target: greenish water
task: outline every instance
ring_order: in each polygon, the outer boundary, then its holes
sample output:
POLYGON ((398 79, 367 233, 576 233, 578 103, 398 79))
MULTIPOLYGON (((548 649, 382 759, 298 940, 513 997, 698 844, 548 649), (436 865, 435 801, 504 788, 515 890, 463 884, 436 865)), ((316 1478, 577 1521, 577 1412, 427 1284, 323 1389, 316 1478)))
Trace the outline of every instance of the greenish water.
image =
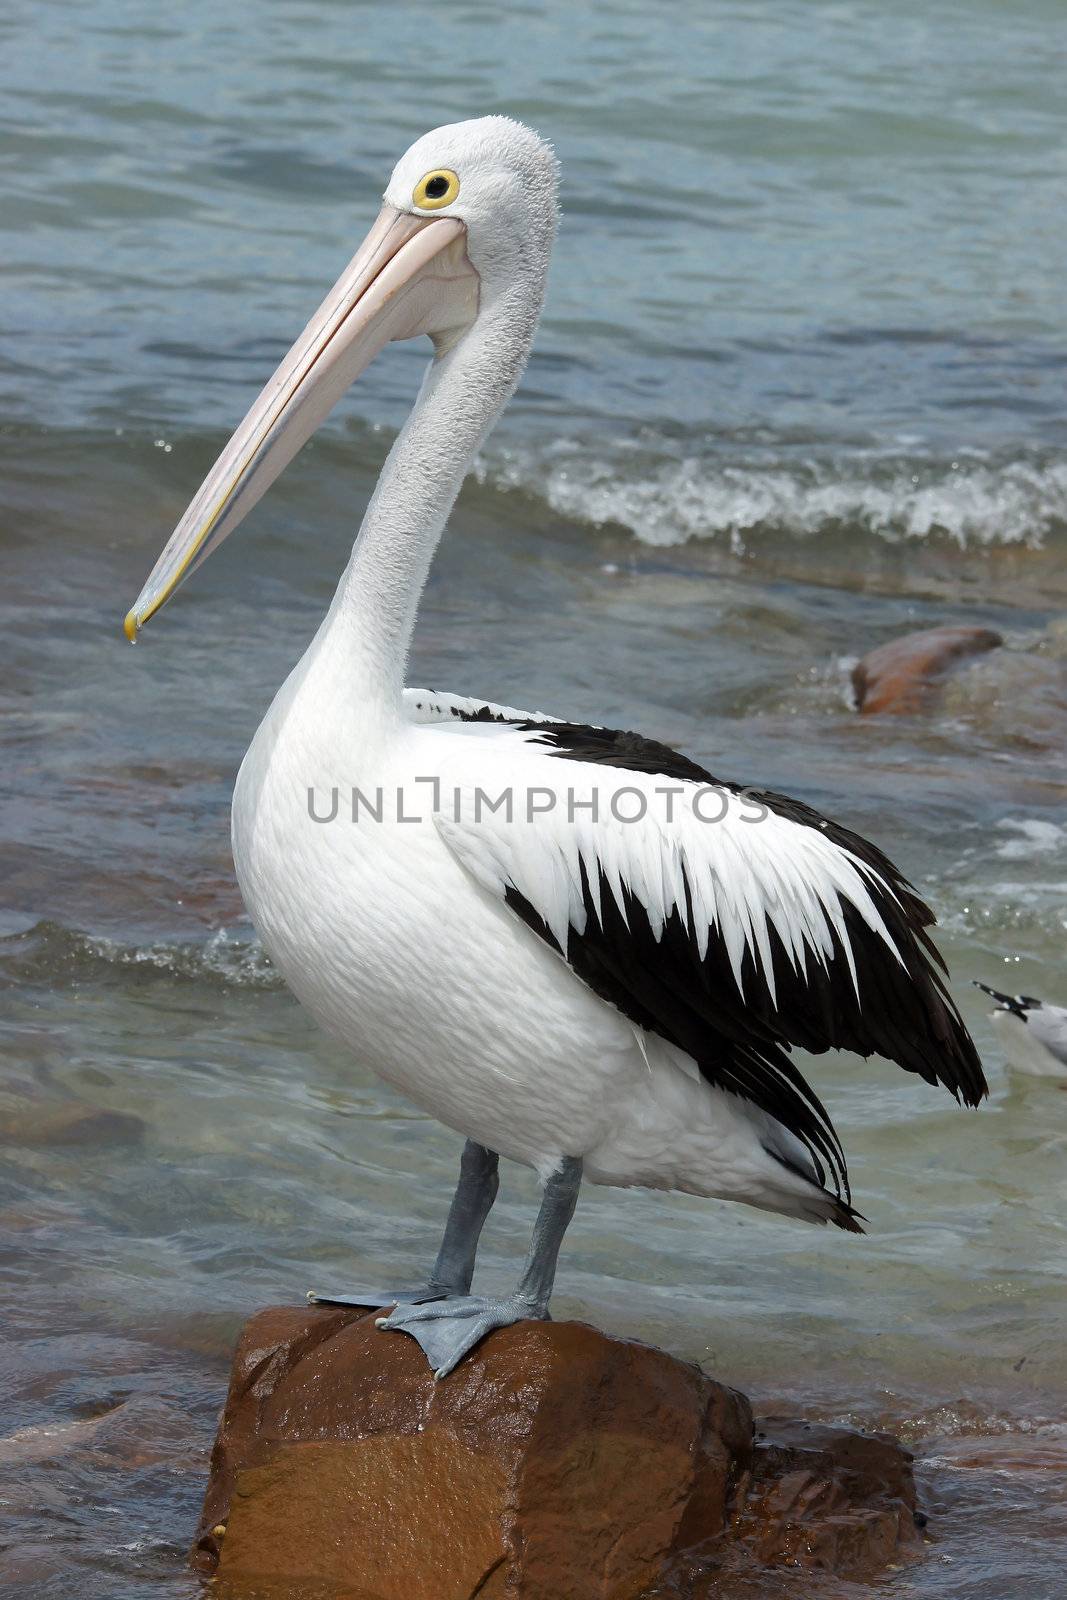
MULTIPOLYGON (((170 13, 110 0, 90 9, 48 0, 0 18, 0 562, 0 788, 5 806, 0 1039, 0 1245, 6 1282, 0 1579, 14 1594, 130 1600, 197 1592, 183 1565, 236 1326, 255 1306, 299 1296, 312 1280, 410 1278, 433 1252, 457 1146, 314 1032, 256 950, 231 879, 227 808, 234 772, 261 713, 321 616, 392 432, 414 394, 424 353, 389 350, 256 513, 133 653, 119 620, 223 438, 363 233, 394 158, 419 131, 457 116, 507 110, 553 137, 565 166, 565 213, 545 327, 522 391, 463 495, 425 601, 412 675, 417 680, 648 730, 732 776, 794 791, 884 843, 938 908, 959 999, 987 1055, 993 1101, 972 1116, 884 1064, 807 1063, 839 1122, 870 1236, 855 1241, 697 1200, 597 1191, 582 1200, 561 1267, 557 1312, 655 1340, 768 1403, 902 1431, 919 1453, 933 1544, 887 1591, 946 1600, 1048 1600, 1062 1592, 1067 1095, 1005 1075, 971 975, 1065 1002, 1067 643, 1061 621, 1067 541, 1064 16, 1059 4, 732 4, 386 8, 336 3, 190 4, 170 13), (856 719, 846 693, 850 660, 898 633, 947 620, 998 626, 1008 646, 962 672, 923 718, 856 719)), ((531 1177, 510 1170, 484 1246, 485 1281, 507 1282, 530 1225, 531 1177)), ((815 1600, 870 1592, 811 1583, 815 1600)))

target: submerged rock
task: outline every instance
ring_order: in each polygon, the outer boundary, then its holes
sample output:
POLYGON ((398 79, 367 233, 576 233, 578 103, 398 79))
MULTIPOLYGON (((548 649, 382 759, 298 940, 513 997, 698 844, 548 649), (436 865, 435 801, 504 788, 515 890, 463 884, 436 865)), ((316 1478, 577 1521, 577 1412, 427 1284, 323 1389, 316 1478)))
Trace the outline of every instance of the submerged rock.
POLYGON ((868 1574, 884 1565, 914 1529, 910 1458, 890 1439, 776 1421, 756 1434, 746 1398, 661 1351, 571 1323, 526 1323, 498 1331, 443 1381, 436 1382, 414 1340, 375 1329, 373 1312, 317 1307, 269 1309, 252 1318, 240 1337, 193 1560, 222 1600, 257 1594, 328 1594, 357 1600, 484 1600, 520 1594, 527 1600, 636 1600, 672 1574, 712 1596, 716 1570, 742 1560, 868 1574))
POLYGON ((10 1143, 22 1146, 109 1145, 128 1145, 140 1142, 147 1130, 143 1119, 131 1113, 104 1110, 77 1101, 57 1105, 49 1103, 31 1104, 18 1113, 0 1117, 0 1143, 10 1143))
POLYGON ((903 1546, 918 1543, 917 1524, 925 1521, 917 1511, 911 1456, 893 1437, 775 1416, 759 1419, 757 1446, 750 1488, 735 1524, 735 1532, 761 1563, 828 1571, 858 1582, 874 1578, 890 1564, 903 1546))
POLYGON ((994 630, 975 626, 945 626, 905 635, 871 651, 853 667, 852 684, 858 710, 865 714, 908 714, 921 710, 926 696, 936 681, 951 665, 968 657, 986 652, 1003 644, 1003 637, 994 630))

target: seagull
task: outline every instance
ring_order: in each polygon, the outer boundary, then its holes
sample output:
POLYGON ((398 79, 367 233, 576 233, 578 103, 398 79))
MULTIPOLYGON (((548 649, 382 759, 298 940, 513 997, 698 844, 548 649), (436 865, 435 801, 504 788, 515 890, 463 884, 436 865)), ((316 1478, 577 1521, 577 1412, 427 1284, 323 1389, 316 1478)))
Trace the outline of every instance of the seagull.
POLYGON ((420 138, 397 163, 367 238, 232 436, 172 535, 124 624, 130 641, 249 511, 387 341, 429 336, 433 354, 414 407, 391 448, 326 617, 267 711, 238 772, 232 810, 232 854, 246 907, 267 951, 299 1000, 362 1063, 466 1141, 440 1251, 430 1276, 416 1287, 313 1295, 313 1300, 391 1310, 377 1325, 413 1335, 441 1377, 494 1328, 548 1316, 558 1255, 582 1182, 685 1191, 860 1233, 842 1148, 828 1113, 795 1064, 792 1049, 880 1054, 973 1107, 988 1092, 977 1053, 941 977, 945 968, 928 935, 934 916, 880 849, 797 799, 723 779, 654 739, 452 693, 403 687, 420 594, 463 478, 522 375, 541 312, 558 214, 558 163, 549 145, 521 123, 493 115, 440 128, 420 138), (536 1169, 542 1192, 527 1258, 511 1295, 472 1293, 478 1239, 497 1192, 500 1156, 536 1169))
POLYGON ((977 980, 971 981, 997 1003, 990 1017, 1000 1037, 1008 1064, 1029 1075, 1067 1079, 1067 1008, 1055 1006, 1025 995, 1008 996, 977 980))

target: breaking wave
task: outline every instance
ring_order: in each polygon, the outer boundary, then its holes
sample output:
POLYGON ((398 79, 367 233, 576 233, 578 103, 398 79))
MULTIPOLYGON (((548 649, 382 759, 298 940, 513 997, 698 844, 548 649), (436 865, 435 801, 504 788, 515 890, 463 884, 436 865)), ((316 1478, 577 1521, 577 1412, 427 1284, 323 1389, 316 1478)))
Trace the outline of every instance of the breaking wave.
POLYGON ((572 440, 488 452, 478 467, 479 481, 493 488, 524 491, 544 499, 556 514, 595 527, 622 526, 647 545, 667 547, 693 540, 721 541, 736 555, 756 554, 761 541, 786 537, 809 540, 846 531, 895 545, 918 541, 942 542, 965 549, 1013 546, 1037 549, 1067 531, 1067 459, 1024 453, 1000 460, 972 450, 954 457, 859 451, 817 457, 773 451, 680 453, 672 440, 652 444, 619 438, 587 447, 572 440))
POLYGON ((150 977, 165 977, 188 981, 207 981, 222 987, 280 988, 282 982, 261 945, 252 938, 243 938, 226 929, 219 929, 203 942, 176 942, 126 943, 72 929, 52 921, 43 921, 22 933, 0 940, 0 965, 23 981, 56 984, 98 980, 120 971, 128 975, 132 969, 150 977))

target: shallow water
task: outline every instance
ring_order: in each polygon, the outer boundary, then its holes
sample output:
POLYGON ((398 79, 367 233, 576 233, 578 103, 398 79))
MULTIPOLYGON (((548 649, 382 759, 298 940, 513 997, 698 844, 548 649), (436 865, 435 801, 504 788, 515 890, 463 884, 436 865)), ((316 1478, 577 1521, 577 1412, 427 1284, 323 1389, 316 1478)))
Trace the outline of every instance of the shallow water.
MULTIPOLYGON (((1042 1600, 1062 1587, 1067 1094, 1006 1076, 971 976, 1065 1001, 1067 640, 1061 624, 1067 515, 1061 84, 1067 39, 1057 4, 808 4, 642 7, 384 8, 290 1, 259 6, 254 31, 227 0, 160 16, 111 0, 87 11, 47 0, 1 23, 6 178, 0 354, 0 741, 5 811, 0 1206, 6 1297, 2 1580, 16 1593, 129 1600, 197 1592, 183 1565, 236 1326, 251 1309, 323 1281, 411 1278, 434 1249, 457 1145, 320 1037, 274 979, 243 918, 228 856, 227 811, 234 770, 268 699, 321 616, 391 434, 418 384, 422 352, 388 351, 244 528, 131 653, 118 626, 154 555, 235 419, 367 225, 392 159, 423 127, 459 115, 507 109, 553 136, 565 165, 565 216, 544 331, 522 392, 464 492, 423 608, 411 678, 650 731, 733 776, 796 792, 884 843, 938 908, 959 1000, 985 1051, 993 1100, 973 1115, 881 1063, 809 1062, 842 1131, 868 1238, 833 1237, 706 1201, 597 1191, 583 1198, 561 1269, 557 1311, 658 1341, 771 1405, 898 1430, 919 1453, 932 1545, 887 1587, 937 1600, 1042 1600), (961 671, 923 718, 857 719, 848 700, 849 661, 908 628, 961 620, 999 627, 1007 647, 961 671)), ((485 1281, 506 1283, 530 1225, 531 1177, 511 1170, 483 1249, 485 1281)), ((825 1583, 822 1600, 870 1591, 825 1583)))

